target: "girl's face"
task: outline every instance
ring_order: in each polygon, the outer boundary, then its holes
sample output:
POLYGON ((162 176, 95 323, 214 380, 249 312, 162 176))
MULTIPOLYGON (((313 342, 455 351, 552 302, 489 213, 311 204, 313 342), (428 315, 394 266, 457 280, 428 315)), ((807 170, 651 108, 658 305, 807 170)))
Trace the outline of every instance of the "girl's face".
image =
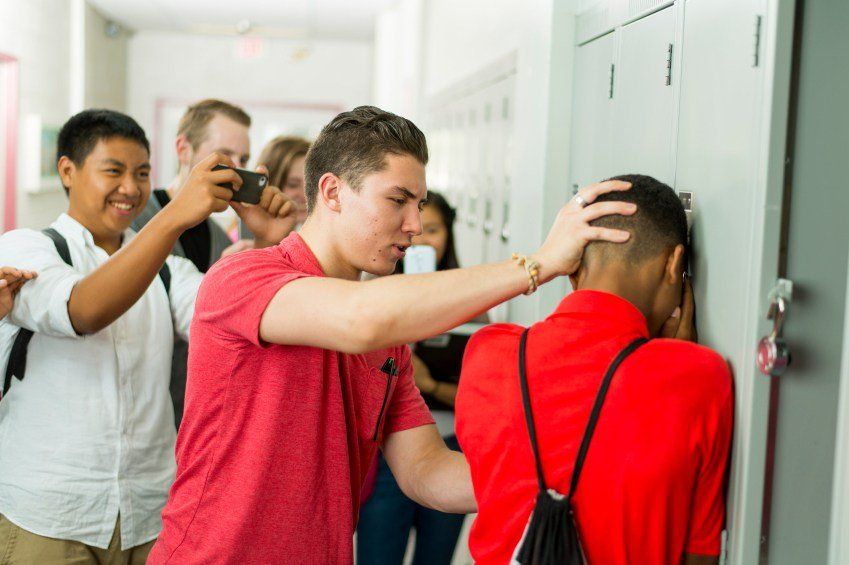
POLYGON ((436 261, 438 265, 441 262, 445 254, 448 240, 448 229, 442 216, 436 207, 432 205, 425 205, 421 213, 422 229, 422 234, 412 238, 412 245, 428 245, 434 248, 436 252, 436 261))
POLYGON ((286 179, 284 185, 280 188, 286 196, 290 198, 297 206, 297 221, 300 225, 305 221, 307 216, 305 190, 305 156, 299 156, 293 160, 286 179))

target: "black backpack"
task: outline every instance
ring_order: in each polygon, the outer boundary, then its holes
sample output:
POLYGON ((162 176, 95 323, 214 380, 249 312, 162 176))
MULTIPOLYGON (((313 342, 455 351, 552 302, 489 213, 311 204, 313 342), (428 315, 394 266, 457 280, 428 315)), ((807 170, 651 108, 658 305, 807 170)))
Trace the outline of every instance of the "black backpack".
MULTIPOLYGON (((6 367, 3 385, 3 392, 0 400, 5 397, 10 388, 13 375, 21 382, 25 374, 28 345, 34 334, 31 330, 21 327, 14 341, 6 367)), ((58 254, 67 265, 73 267, 67 240, 53 228, 47 228, 41 231, 52 240, 58 254)), ((166 293, 170 294, 171 273, 167 263, 164 263, 158 274, 165 287, 166 293)))
POLYGON ((534 507, 520 547, 516 553, 515 559, 522 565, 582 565, 585 561, 576 525, 571 501, 577 486, 581 471, 598 418, 613 376, 620 365, 627 357, 648 340, 644 338, 636 339, 620 352, 609 367, 600 386, 577 456, 571 479, 569 494, 563 495, 547 487, 544 478, 531 405, 526 370, 526 346, 529 328, 522 333, 519 346, 519 374, 525 416, 536 466, 539 489, 534 507))

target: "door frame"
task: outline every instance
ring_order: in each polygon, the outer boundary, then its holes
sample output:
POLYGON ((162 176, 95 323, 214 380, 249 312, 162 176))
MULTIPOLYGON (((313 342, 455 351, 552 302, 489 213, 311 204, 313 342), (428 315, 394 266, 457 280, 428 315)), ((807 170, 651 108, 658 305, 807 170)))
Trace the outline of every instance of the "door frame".
POLYGON ((18 126, 19 102, 19 63, 16 57, 0 52, 0 67, 5 76, 4 81, 6 107, 0 109, 4 114, 5 132, 5 163, 6 167, 4 181, 5 193, 2 197, 4 202, 2 230, 7 231, 16 228, 17 164, 18 126))

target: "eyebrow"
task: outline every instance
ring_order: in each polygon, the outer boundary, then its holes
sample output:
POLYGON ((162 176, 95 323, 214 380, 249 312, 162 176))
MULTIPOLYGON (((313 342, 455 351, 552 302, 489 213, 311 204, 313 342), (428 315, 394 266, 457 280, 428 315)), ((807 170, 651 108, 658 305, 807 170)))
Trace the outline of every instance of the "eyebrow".
POLYGON ((250 153, 244 154, 239 155, 238 153, 225 148, 217 148, 213 152, 221 153, 229 156, 230 155, 236 156, 242 159, 247 163, 250 159, 250 153))
MULTIPOLYGON (((106 158, 101 161, 101 165, 112 165, 117 166, 122 168, 126 168, 126 164, 116 159, 106 158)), ((151 168, 150 162, 145 162, 136 168, 151 168)))
MULTIPOLYGON (((411 191, 404 187, 400 186, 393 186, 394 189, 402 194, 407 198, 413 200, 417 200, 417 198, 411 191)), ((427 197, 425 197, 420 200, 420 204, 423 205, 427 203, 427 197)))

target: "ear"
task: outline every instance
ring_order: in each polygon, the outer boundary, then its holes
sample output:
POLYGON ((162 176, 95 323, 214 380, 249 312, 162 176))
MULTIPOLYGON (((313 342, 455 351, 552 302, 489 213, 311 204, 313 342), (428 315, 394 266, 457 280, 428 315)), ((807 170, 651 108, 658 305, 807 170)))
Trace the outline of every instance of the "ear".
POLYGON ((72 185, 74 176, 76 172, 76 166, 70 158, 66 156, 62 156, 57 163, 57 169, 63 186, 69 189, 72 185))
POLYGON ((184 134, 182 134, 177 136, 175 143, 175 148, 180 166, 189 166, 194 152, 190 142, 184 134))
POLYGON ((342 182, 339 177, 332 173, 326 173, 318 180, 318 198, 324 205, 332 211, 337 213, 341 211, 341 205, 340 194, 342 187, 342 182))
POLYGON ((671 284, 681 284, 684 270, 684 245, 678 244, 672 251, 667 258, 664 271, 664 282, 671 284))

